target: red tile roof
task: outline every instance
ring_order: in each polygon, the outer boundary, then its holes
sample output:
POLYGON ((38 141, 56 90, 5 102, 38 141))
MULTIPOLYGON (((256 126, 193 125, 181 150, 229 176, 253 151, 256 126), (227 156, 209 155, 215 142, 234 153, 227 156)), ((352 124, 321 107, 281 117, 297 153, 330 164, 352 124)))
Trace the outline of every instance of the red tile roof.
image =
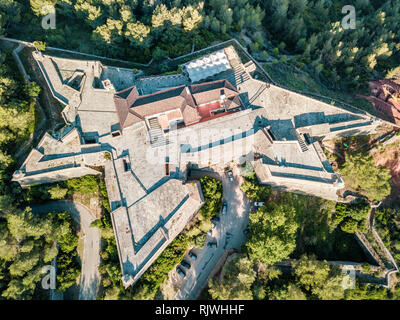
POLYGON ((225 79, 216 81, 193 85, 188 88, 184 85, 179 86, 141 96, 140 97, 135 86, 126 89, 116 93, 114 96, 114 100, 121 127, 126 128, 138 122, 143 121, 146 117, 160 113, 180 109, 185 125, 193 124, 200 121, 201 117, 198 112, 196 105, 219 100, 222 93, 226 95, 226 107, 230 109, 241 105, 236 89, 225 79))
POLYGON ((216 81, 203 83, 192 85, 190 86, 190 90, 194 98, 195 102, 199 105, 215 101, 220 99, 221 93, 225 94, 227 98, 239 95, 237 91, 227 80, 218 80, 216 81))

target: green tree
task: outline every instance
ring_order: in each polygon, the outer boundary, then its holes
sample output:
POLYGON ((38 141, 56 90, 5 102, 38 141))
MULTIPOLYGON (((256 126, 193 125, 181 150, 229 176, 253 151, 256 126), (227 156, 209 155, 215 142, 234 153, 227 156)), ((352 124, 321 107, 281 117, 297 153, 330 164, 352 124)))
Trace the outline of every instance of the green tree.
POLYGON ((365 225, 366 218, 370 210, 371 210, 369 204, 365 203, 358 204, 352 205, 341 203, 337 203, 334 218, 334 225, 340 225, 341 230, 348 233, 354 233, 358 229, 364 230, 363 229, 365 225))
POLYGON ((126 36, 129 41, 130 41, 136 46, 140 47, 145 48, 149 47, 151 43, 151 39, 149 34, 150 32, 150 27, 147 26, 140 22, 129 22, 126 26, 125 36, 126 36))
POLYGON ((297 286, 294 284, 290 283, 290 284, 281 288, 274 290, 271 291, 268 295, 269 299, 272 300, 307 300, 305 293, 297 286))
POLYGON ((250 260, 243 256, 237 256, 226 263, 223 268, 221 275, 218 279, 210 279, 209 284, 209 292, 213 299, 226 300, 252 300, 253 298, 251 287, 256 277, 256 273, 253 269, 253 264, 250 260))
MULTIPOLYGON (((1 1, 0 4, 0 37, 4 35, 8 28, 16 25, 21 22, 21 18, 22 4, 21 4, 16 1, 12 0, 8 0, 6 1, 1 1)), ((2 61, 1 57, 1 53, 0 55, 0 65, 2 61)))
POLYGON ((23 276, 26 272, 30 271, 33 267, 37 265, 40 259, 40 254, 37 249, 35 251, 24 253, 19 254, 12 264, 11 264, 9 268, 10 274, 12 276, 23 276))
POLYGON ((343 299, 345 293, 343 284, 342 286, 344 276, 338 268, 330 266, 327 261, 318 261, 315 256, 311 256, 303 255, 299 260, 294 263, 294 273, 299 285, 306 290, 314 295, 319 299, 326 300, 336 300, 343 299))
POLYGON ((345 182, 358 191, 363 192, 371 201, 381 200, 390 194, 391 188, 389 181, 391 178, 390 170, 386 167, 380 166, 376 166, 372 155, 359 153, 353 154, 348 153, 346 156, 346 160, 343 166, 340 170, 341 174, 344 176, 345 182))
POLYGON ((90 3, 93 1, 88 1, 78 0, 74 6, 75 15, 83 21, 93 28, 97 28, 98 27, 104 23, 104 16, 102 12, 101 7, 93 3, 90 3))
POLYGON ((183 9, 182 18, 182 24, 185 31, 191 31, 195 29, 199 26, 203 19, 203 17, 199 11, 191 6, 189 6, 183 9))
POLYGON ((17 242, 11 235, 7 227, 7 223, 4 221, 5 222, 0 222, 0 259, 1 259, 5 261, 10 261, 14 259, 17 255, 18 253, 19 246, 17 242))
POLYGON ((58 252, 58 250, 56 246, 52 244, 47 244, 44 249, 43 261, 46 263, 50 262, 51 261, 57 256, 58 252))
POLYGON ((246 247, 249 257, 252 261, 261 263, 265 265, 270 265, 288 258, 296 246, 296 233, 299 225, 296 219, 296 213, 295 208, 288 205, 277 205, 274 203, 270 203, 266 206, 261 207, 255 212, 250 214, 249 231, 246 247))
POLYGON ((167 55, 165 51, 159 47, 156 47, 153 51, 152 58, 156 61, 160 61, 164 59, 167 55))
POLYGON ((29 0, 32 11, 38 16, 43 16, 47 14, 48 12, 47 8, 50 7, 54 7, 57 1, 58 0, 29 0))
POLYGON ((2 296, 8 299, 12 299, 16 300, 23 299, 26 295, 27 293, 26 288, 23 284, 22 280, 20 279, 12 279, 8 284, 7 289, 2 292, 2 296))
POLYGON ((347 290, 346 293, 346 300, 388 300, 389 298, 388 294, 388 290, 384 288, 366 284, 362 285, 358 283, 357 282, 356 288, 352 290, 347 290))
POLYGON ((50 195, 50 198, 54 200, 64 199, 67 194, 68 190, 67 188, 63 188, 57 184, 56 186, 52 187, 49 188, 48 191, 50 195))
POLYGON ((42 229, 44 222, 38 217, 32 214, 30 208, 23 210, 15 209, 11 211, 7 214, 7 218, 8 228, 11 235, 19 242, 23 240, 28 237, 32 237, 37 240, 46 233, 46 230, 42 229))
POLYGON ((268 201, 269 196, 271 193, 272 189, 270 186, 262 185, 258 183, 257 178, 254 172, 250 175, 245 177, 245 181, 240 186, 241 190, 245 193, 248 198, 254 201, 264 201, 264 202, 268 201))
POLYGON ((39 85, 35 82, 33 81, 29 83, 28 88, 28 95, 33 98, 34 98, 38 97, 41 91, 41 89, 39 85))

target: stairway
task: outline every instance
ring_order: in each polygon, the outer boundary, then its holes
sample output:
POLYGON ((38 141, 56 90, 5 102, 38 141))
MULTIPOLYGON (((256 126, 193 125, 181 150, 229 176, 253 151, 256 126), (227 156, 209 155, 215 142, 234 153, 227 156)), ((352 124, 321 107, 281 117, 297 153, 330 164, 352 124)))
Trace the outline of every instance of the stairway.
POLYGON ((250 79, 249 75, 247 73, 244 68, 242 64, 240 64, 235 67, 234 68, 234 74, 236 86, 250 79))
POLYGON ((298 141, 302 152, 304 152, 308 150, 308 148, 302 136, 296 132, 297 139, 298 141))
POLYGON ((158 147, 167 144, 167 141, 159 123, 157 118, 152 118, 148 120, 149 126, 149 130, 150 142, 152 147, 158 147))

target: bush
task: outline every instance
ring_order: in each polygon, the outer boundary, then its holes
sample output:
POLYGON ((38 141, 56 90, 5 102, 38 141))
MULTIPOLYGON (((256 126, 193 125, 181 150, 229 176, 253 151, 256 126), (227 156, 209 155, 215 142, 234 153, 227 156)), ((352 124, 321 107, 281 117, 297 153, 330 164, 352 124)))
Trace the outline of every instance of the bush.
POLYGON ((260 185, 257 180, 257 178, 254 172, 253 173, 244 177, 245 178, 245 182, 240 186, 241 189, 246 195, 250 200, 267 202, 272 191, 272 189, 270 186, 260 185))
POLYGON ((222 184, 219 180, 206 176, 200 179, 201 187, 205 202, 199 212, 201 214, 205 217, 208 218, 218 215, 221 209, 222 203, 221 198, 222 200, 222 184))
POLYGON ((63 199, 66 197, 68 190, 67 188, 63 188, 58 185, 51 187, 48 190, 49 195, 50 193, 50 198, 54 200, 58 200, 63 199))
POLYGON ((360 192, 362 192, 372 201, 382 200, 383 199, 390 194, 391 188, 389 181, 391 177, 389 168, 375 165, 375 161, 371 155, 360 153, 355 154, 346 154, 346 160, 340 171, 344 178, 346 183, 347 183, 353 188, 360 192))
POLYGON ((102 196, 102 204, 104 209, 109 213, 111 210, 109 202, 108 195, 106 187, 104 180, 105 179, 101 179, 100 182, 100 192, 102 196))
POLYGON ((112 280, 111 282, 110 278, 106 277, 105 279, 104 277, 102 283, 105 288, 110 286, 112 284, 112 280))
POLYGON ((337 203, 336 208, 334 219, 334 225, 340 225, 341 230, 348 233, 354 233, 358 229, 363 230, 366 222, 366 218, 370 210, 369 204, 364 202, 360 204, 354 205, 342 203, 337 203))
POLYGON ((206 233, 202 233, 193 238, 193 244, 195 247, 200 249, 204 247, 207 234, 206 233))
POLYGON ((61 252, 57 257, 57 275, 58 291, 64 291, 70 287, 75 284, 77 279, 80 274, 80 267, 76 260, 76 251, 67 253, 61 252))
POLYGON ((100 256, 102 260, 108 260, 109 258, 109 253, 106 251, 101 251, 100 256))
POLYGON ((367 271, 365 272, 370 272, 371 271, 371 267, 370 264, 366 263, 363 263, 362 266, 363 270, 367 271))
POLYGON ((34 41, 33 44, 37 50, 41 51, 45 51, 46 49, 46 43, 42 41, 34 41))
POLYGON ((108 152, 104 152, 104 158, 109 161, 113 160, 112 159, 111 154, 108 152))
POLYGON ((91 175, 87 175, 79 178, 73 178, 66 181, 67 186, 70 191, 70 192, 75 193, 88 194, 99 191, 99 178, 96 176, 91 175))

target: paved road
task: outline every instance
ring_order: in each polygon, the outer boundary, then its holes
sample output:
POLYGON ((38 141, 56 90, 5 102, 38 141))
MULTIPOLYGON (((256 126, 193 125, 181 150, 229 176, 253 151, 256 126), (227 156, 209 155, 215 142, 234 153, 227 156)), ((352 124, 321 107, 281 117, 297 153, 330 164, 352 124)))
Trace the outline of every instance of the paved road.
POLYGON ((32 211, 36 213, 56 211, 67 211, 71 213, 71 215, 78 226, 78 230, 83 231, 84 241, 84 245, 80 285, 79 300, 95 300, 97 296, 100 279, 100 275, 98 269, 100 262, 100 255, 99 257, 101 240, 99 228, 90 228, 91 222, 95 220, 87 208, 80 204, 67 201, 53 201, 40 205, 32 206, 32 211))
MULTIPOLYGON (((181 289, 177 294, 175 298, 179 300, 187 300, 196 299, 204 287, 207 283, 210 273, 214 268, 226 250, 234 248, 239 249, 247 241, 242 231, 247 227, 250 208, 250 203, 240 189, 240 185, 243 179, 239 172, 240 169, 235 166, 233 169, 234 178, 234 182, 230 182, 225 174, 220 175, 216 173, 212 174, 206 174, 222 180, 223 187, 223 198, 228 202, 228 209, 226 215, 219 214, 220 220, 213 232, 212 236, 207 236, 206 243, 214 238, 218 244, 218 248, 209 248, 205 244, 205 248, 201 250, 194 249, 198 256, 196 261, 190 260, 192 266, 190 270, 186 270, 186 276, 184 280, 178 279, 181 283, 181 289)), ((175 280, 179 277, 178 275, 174 276, 175 280)))

